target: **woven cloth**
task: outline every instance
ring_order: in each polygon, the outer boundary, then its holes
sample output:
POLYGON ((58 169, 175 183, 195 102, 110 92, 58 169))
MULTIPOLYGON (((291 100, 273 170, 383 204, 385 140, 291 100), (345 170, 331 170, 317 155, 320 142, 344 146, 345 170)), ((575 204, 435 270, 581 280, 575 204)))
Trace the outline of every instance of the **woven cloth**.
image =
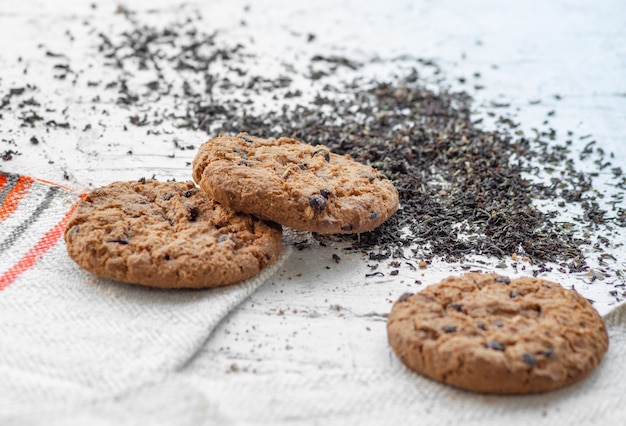
POLYGON ((377 366, 313 369, 307 372, 283 371, 268 375, 245 373, 213 376, 191 366, 166 377, 160 383, 153 383, 116 396, 97 400, 89 404, 42 407, 14 418, 2 425, 76 425, 129 426, 139 424, 189 426, 216 425, 360 425, 424 425, 517 426, 579 425, 620 426, 626 424, 626 409, 624 405, 624 384, 626 380, 626 309, 623 305, 606 316, 611 343, 608 353, 598 369, 582 382, 545 394, 521 396, 486 396, 458 390, 426 379, 404 368, 389 352, 385 341, 380 342, 381 352, 370 355, 377 360, 377 366))
POLYGON ((361 354, 356 361, 322 369, 279 370, 272 374, 218 374, 203 362, 192 362, 222 318, 272 274, 288 255, 285 251, 277 263, 254 279, 231 287, 201 291, 167 291, 131 286, 100 279, 79 269, 66 255, 62 237, 63 227, 78 196, 70 190, 22 176, 0 174, 0 325, 0 425, 208 425, 219 424, 254 425, 384 425, 554 425, 569 424, 626 425, 626 406, 623 402, 626 379, 626 305, 619 306, 605 317, 610 335, 610 348, 603 362, 591 376, 579 383, 547 394, 524 396, 486 396, 458 390, 432 381, 406 369, 392 353, 380 332, 376 352, 361 354))
POLYGON ((0 325, 0 425, 48 407, 79 407, 94 401, 107 400, 160 381, 184 367, 205 342, 221 319, 264 282, 284 262, 289 250, 285 248, 276 262, 253 278, 233 286, 206 290, 172 291, 133 286, 98 278, 82 270, 67 257, 63 237, 64 226, 80 196, 69 189, 29 177, 0 172, 0 325))

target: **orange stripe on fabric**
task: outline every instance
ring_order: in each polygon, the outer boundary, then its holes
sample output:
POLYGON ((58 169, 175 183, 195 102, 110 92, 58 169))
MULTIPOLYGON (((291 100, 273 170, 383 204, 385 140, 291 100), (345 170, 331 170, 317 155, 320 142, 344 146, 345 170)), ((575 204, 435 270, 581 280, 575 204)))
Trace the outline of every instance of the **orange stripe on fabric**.
POLYGON ((53 182, 43 179, 37 178, 36 180, 39 182, 50 185, 57 186, 61 188, 70 192, 76 192, 75 190, 67 186, 61 185, 57 183, 53 182))
POLYGON ((55 245, 64 232, 65 227, 70 217, 76 208, 76 203, 69 212, 52 228, 14 265, 2 275, 0 277, 0 292, 10 285, 22 274, 31 268, 36 262, 40 258, 50 249, 55 245))
POLYGON ((10 191, 7 195, 4 201, 0 207, 0 221, 4 220, 13 213, 16 209, 20 200, 23 198, 34 181, 34 179, 27 176, 20 176, 17 181, 14 187, 10 191))
POLYGON ((4 174, 0 174, 0 189, 6 184, 7 180, 6 176, 4 174))

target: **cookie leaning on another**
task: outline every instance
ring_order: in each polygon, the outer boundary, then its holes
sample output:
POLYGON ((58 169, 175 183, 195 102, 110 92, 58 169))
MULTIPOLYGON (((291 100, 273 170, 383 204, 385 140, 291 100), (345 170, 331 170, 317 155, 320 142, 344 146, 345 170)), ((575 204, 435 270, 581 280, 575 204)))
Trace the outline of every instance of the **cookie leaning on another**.
POLYGON ((236 213, 216 203, 192 183, 145 181, 137 182, 116 182, 90 192, 80 203, 65 229, 65 238, 68 254, 81 267, 99 276, 133 284, 167 288, 198 288, 224 286, 250 278, 275 260, 280 250, 282 232, 279 225, 264 222, 245 214, 236 213))
POLYGON ((558 284, 535 278, 510 279, 499 275, 470 273, 460 277, 451 277, 414 295, 404 294, 394 305, 388 319, 388 339, 393 350, 406 366, 432 379, 468 390, 486 393, 517 394, 544 392, 574 383, 585 377, 598 366, 608 348, 608 336, 603 320, 587 300, 573 290, 567 290, 558 284))
POLYGON ((390 181, 384 178, 373 168, 359 163, 348 157, 335 154, 323 145, 310 145, 290 138, 264 139, 242 133, 235 137, 221 135, 201 145, 193 163, 193 177, 204 191, 219 202, 235 210, 255 215, 261 218, 302 230, 321 233, 357 233, 371 231, 388 219, 398 208, 398 192, 390 181))

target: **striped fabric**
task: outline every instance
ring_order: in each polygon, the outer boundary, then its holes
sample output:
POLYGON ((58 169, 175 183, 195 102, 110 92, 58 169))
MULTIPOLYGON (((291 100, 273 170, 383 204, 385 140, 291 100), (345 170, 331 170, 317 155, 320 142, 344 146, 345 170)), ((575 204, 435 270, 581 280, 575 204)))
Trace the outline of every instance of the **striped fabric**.
POLYGON ((96 277, 78 267, 67 255, 63 237, 64 227, 80 195, 69 189, 33 178, 0 172, 0 343, 0 424, 21 423, 20 419, 34 415, 46 424, 46 417, 37 413, 77 408, 112 400, 137 388, 157 383, 187 365, 204 344, 221 319, 247 297, 281 266, 290 251, 285 249, 277 262, 253 278, 239 284, 217 289, 197 291, 172 291, 128 285, 96 277))
POLYGON ((77 196, 71 190, 26 176, 22 176, 0 172, 0 256, 2 268, 0 272, 0 292, 11 284, 24 272, 33 266, 37 260, 56 244, 62 235, 66 223, 73 210, 77 196))

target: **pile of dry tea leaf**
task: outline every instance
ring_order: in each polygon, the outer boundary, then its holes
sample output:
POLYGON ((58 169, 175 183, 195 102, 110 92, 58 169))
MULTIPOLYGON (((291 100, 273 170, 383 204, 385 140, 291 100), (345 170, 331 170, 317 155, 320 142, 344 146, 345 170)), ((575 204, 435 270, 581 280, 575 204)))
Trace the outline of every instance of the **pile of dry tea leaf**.
MULTIPOLYGON (((366 65, 340 56, 308 55, 310 63, 305 76, 315 95, 308 98, 287 73, 271 77, 255 72, 255 56, 247 46, 232 43, 213 32, 207 32, 201 15, 163 26, 145 25, 131 10, 119 9, 132 29, 113 34, 98 32, 98 56, 117 76, 112 80, 92 89, 115 95, 116 104, 128 111, 128 125, 156 128, 164 122, 210 136, 243 132, 263 137, 289 136, 314 144, 323 143, 338 153, 347 153, 359 161, 374 166, 394 182, 400 193, 401 209, 376 231, 354 237, 342 237, 355 249, 368 253, 372 259, 406 256, 422 259, 437 257, 447 261, 462 261, 468 256, 527 257, 540 267, 555 262, 563 271, 580 271, 588 267, 581 247, 595 246, 600 252, 610 241, 602 235, 626 224, 626 213, 622 202, 626 179, 600 152, 594 164, 598 170, 610 168, 618 191, 609 202, 593 189, 593 174, 577 170, 567 145, 559 145, 554 131, 538 132, 534 138, 525 138, 503 125, 492 131, 472 120, 472 99, 466 93, 427 88, 415 69, 385 80, 364 78, 366 65), (580 212, 572 221, 563 221, 557 211, 575 204, 580 212), (532 178, 548 167, 562 171, 551 178, 532 178), (274 107, 256 108, 259 96, 274 107), (342 78, 331 78, 340 71, 342 78)), ((412 60, 416 68, 436 65, 426 60, 412 60)), ((598 153, 591 144, 580 156, 598 153)), ((501 117, 501 124, 511 124, 510 120, 501 117)))
MULTIPOLYGON (((466 93, 427 90, 415 70, 389 81, 364 81, 359 74, 361 64, 342 57, 310 56, 311 66, 320 61, 333 65, 322 72, 311 72, 306 76, 320 86, 313 101, 280 105, 281 101, 300 97, 301 92, 288 77, 270 79, 248 73, 255 67, 245 65, 251 56, 244 45, 220 45, 214 34, 206 33, 191 21, 162 28, 141 25, 129 14, 135 30, 120 35, 101 35, 101 51, 120 71, 120 102, 146 107, 149 101, 129 92, 123 72, 129 67, 154 70, 154 81, 148 86, 162 96, 174 96, 184 114, 164 114, 155 120, 173 120, 177 126, 208 132, 211 136, 218 133, 235 134, 242 131, 265 137, 289 136, 314 144, 325 144, 338 153, 345 153, 362 162, 372 165, 393 181, 400 193, 401 208, 394 217, 374 232, 358 236, 353 242, 354 247, 378 257, 404 255, 408 247, 421 259, 437 256, 449 261, 458 261, 475 254, 499 257, 526 256, 536 263, 554 262, 571 271, 582 271, 587 265, 580 246, 593 244, 578 228, 625 226, 625 210, 616 201, 611 212, 602 209, 592 186, 592 176, 576 170, 566 147, 556 144, 554 132, 545 132, 530 140, 502 129, 495 131, 484 130, 471 120, 472 99, 466 93), (273 97, 277 108, 254 114, 247 96, 252 91, 273 97), (558 220, 556 210, 569 203, 576 203, 583 208, 576 227, 558 220), (538 164, 564 169, 561 176, 548 182, 530 178, 538 164), (341 84, 327 82, 330 73, 340 67, 354 72, 353 81, 341 84), (167 70, 174 71, 177 78, 182 78, 181 90, 172 90, 176 82, 167 80, 167 70), (215 88, 242 96, 216 99, 215 88), (553 205, 553 212, 537 208, 537 199, 553 205), (166 44, 175 50, 166 56, 161 47, 166 44), (214 72, 218 62, 222 72, 214 72)), ((619 168, 612 168, 618 187, 626 184, 619 168)), ((130 122, 137 125, 149 124, 137 114, 131 113, 130 122)))
MULTIPOLYGON (((400 192, 401 210, 388 222, 372 233, 360 235, 353 246, 367 250, 378 248, 392 256, 396 247, 412 247, 418 258, 437 256, 450 261, 458 261, 473 253, 497 257, 526 256, 538 263, 558 262, 572 271, 581 271, 586 263, 579 247, 590 244, 571 224, 557 221, 557 212, 544 212, 536 206, 537 199, 548 200, 557 208, 565 203, 581 203, 584 213, 579 219, 582 226, 624 226, 624 208, 617 208, 610 214, 600 208, 591 184, 591 176, 576 171, 561 147, 532 141, 501 131, 485 131, 471 121, 471 100, 466 94, 426 90, 412 74, 406 78, 390 82, 376 82, 369 86, 352 88, 352 99, 339 101, 325 98, 323 104, 332 108, 330 113, 313 104, 271 115, 271 123, 279 123, 285 134, 312 143, 327 144, 334 152, 347 153, 361 162, 371 164, 392 180, 400 192), (553 184, 538 183, 528 178, 537 163, 565 166, 567 173, 553 184)), ((258 126, 268 117, 246 117, 245 127, 261 135, 272 136, 268 129, 258 126)), ((220 131, 234 133, 238 129, 226 124, 220 131)), ((622 174, 615 168, 616 178, 622 174)))

